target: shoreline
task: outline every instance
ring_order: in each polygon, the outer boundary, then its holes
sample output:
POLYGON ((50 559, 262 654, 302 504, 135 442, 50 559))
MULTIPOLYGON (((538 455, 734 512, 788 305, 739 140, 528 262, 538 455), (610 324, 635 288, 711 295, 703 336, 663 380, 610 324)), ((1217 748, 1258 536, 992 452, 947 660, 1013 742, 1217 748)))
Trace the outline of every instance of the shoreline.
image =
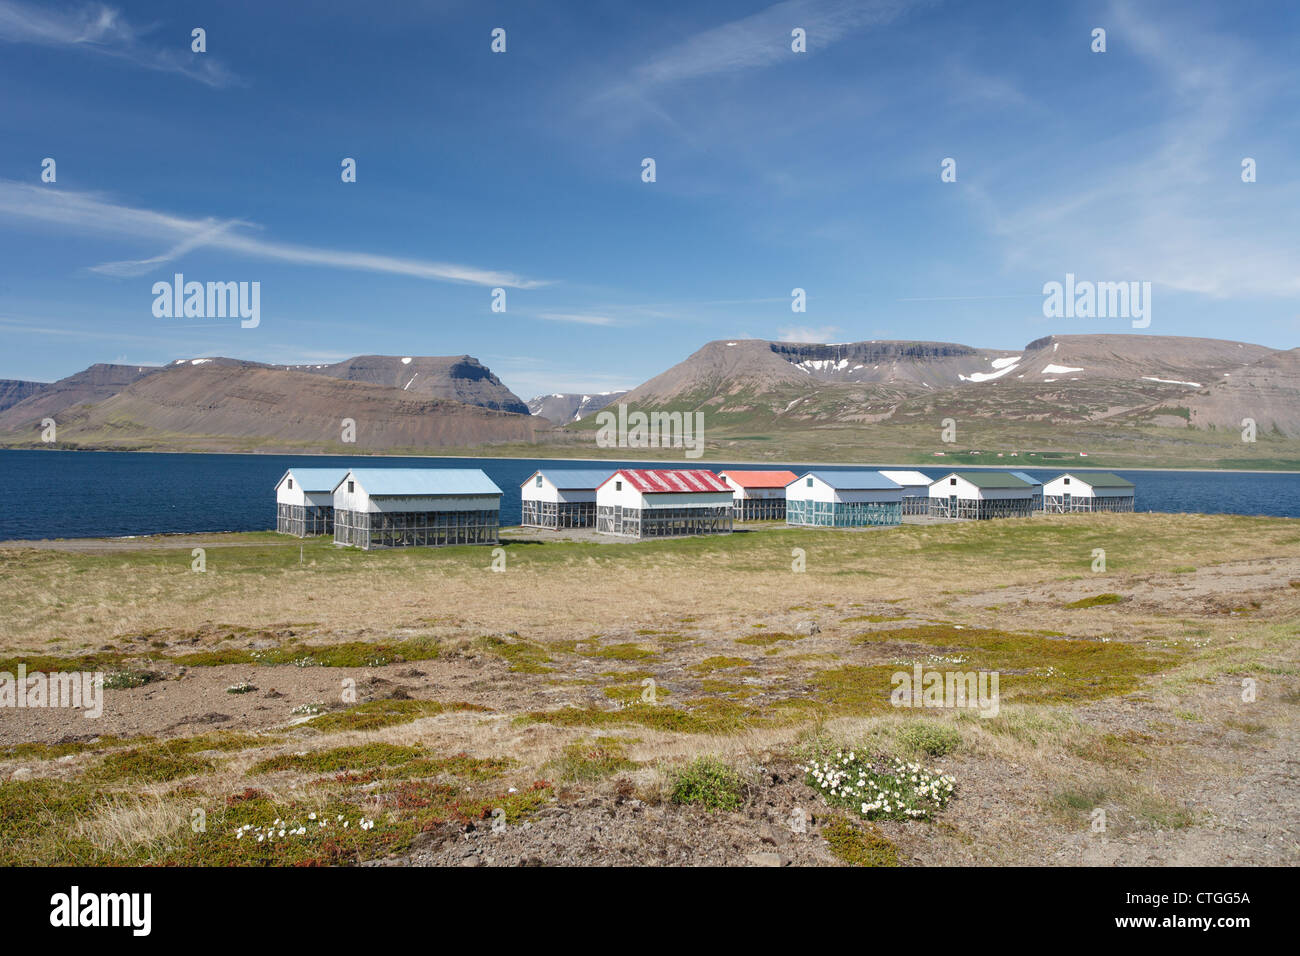
MULTIPOLYGON (((399 455, 378 453, 354 456, 362 460, 391 458, 396 459, 441 460, 489 459, 509 461, 612 464, 616 467, 628 464, 678 468, 735 465, 778 469, 788 461, 729 459, 670 459, 606 458, 475 454, 437 455, 399 455)), ((1141 466, 1115 466, 1086 464, 1071 468, 1055 465, 1048 467, 1032 464, 995 465, 956 463, 949 470, 1029 470, 1050 471, 1060 467, 1064 471, 1117 471, 1216 474, 1300 475, 1300 470, 1276 469, 1193 468, 1141 466)), ((9 451, 130 454, 139 455, 200 455, 257 457, 352 458, 346 454, 311 452, 210 452, 188 451, 127 451, 115 449, 56 449, 0 447, 0 452, 9 451)), ((811 461, 796 463, 810 468, 827 467, 904 470, 940 467, 930 463, 906 463, 843 461, 811 461)))

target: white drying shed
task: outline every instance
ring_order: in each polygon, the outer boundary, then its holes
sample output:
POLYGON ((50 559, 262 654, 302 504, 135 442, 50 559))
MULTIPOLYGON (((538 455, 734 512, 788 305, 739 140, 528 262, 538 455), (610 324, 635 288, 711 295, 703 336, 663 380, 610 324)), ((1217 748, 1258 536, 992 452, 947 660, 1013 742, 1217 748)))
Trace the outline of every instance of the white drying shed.
POLYGON ((980 472, 969 471, 951 473, 931 483, 929 492, 930 514, 934 517, 972 519, 978 520, 1005 517, 1030 517, 1034 510, 1036 489, 1034 485, 1008 472, 980 472))
POLYGON ((731 488, 711 471, 703 469, 619 469, 604 481, 597 490, 597 532, 638 538, 730 533, 733 526, 733 493, 731 488))
POLYGON ((836 471, 826 470, 806 473, 787 486, 787 525, 799 526, 853 527, 898 525, 902 520, 902 488, 878 471, 836 471))
POLYGON ((907 515, 928 514, 929 506, 929 489, 932 479, 919 471, 911 470, 881 470, 880 474, 902 487, 903 491, 903 501, 902 514, 907 515))
POLYGON ((362 468, 349 470, 334 489, 335 544, 369 549, 410 546, 436 546, 462 544, 496 544, 498 540, 501 491, 481 469, 415 468, 362 468))
POLYGON ((1065 473, 1043 485, 1043 509, 1050 513, 1091 512, 1097 511, 1118 512, 1133 512, 1135 503, 1135 484, 1112 473, 1099 472, 1078 474, 1065 473))
POLYGON ((732 489, 735 521, 772 520, 784 520, 786 512, 786 486, 797 478, 791 471, 766 471, 731 470, 718 473, 719 477, 732 489))
POLYGON ((549 529, 594 527, 596 512, 596 489, 610 474, 610 469, 558 469, 544 468, 535 472, 521 485, 522 525, 549 529))
POLYGON ((333 489, 345 472, 340 468, 289 468, 276 484, 277 532, 302 537, 333 533, 333 489))

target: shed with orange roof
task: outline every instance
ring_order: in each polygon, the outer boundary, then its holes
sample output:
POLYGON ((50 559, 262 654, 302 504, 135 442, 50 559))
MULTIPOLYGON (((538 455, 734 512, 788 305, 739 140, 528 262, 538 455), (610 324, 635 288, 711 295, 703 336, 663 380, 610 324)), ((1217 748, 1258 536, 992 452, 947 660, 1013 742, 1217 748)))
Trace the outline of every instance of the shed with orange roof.
POLYGON ((719 477, 732 489, 734 520, 739 521, 774 520, 784 520, 786 511, 786 496, 785 487, 796 479, 796 475, 789 471, 763 471, 730 470, 719 473, 719 477))

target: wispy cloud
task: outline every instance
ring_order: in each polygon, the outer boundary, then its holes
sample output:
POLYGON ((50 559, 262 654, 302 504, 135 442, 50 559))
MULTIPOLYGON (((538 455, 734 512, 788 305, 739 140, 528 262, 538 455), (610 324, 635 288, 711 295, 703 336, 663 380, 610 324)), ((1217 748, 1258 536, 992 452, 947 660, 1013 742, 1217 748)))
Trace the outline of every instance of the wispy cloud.
POLYGON ((788 62, 791 55, 791 31, 797 27, 805 29, 809 51, 829 46, 856 30, 889 23, 915 4, 915 0, 784 0, 757 13, 696 34, 689 39, 660 53, 638 67, 634 73, 634 86, 644 89, 709 75, 765 67, 778 62, 788 62))
POLYGON ((144 43, 144 36, 151 31, 134 27, 127 22, 119 10, 102 4, 83 4, 56 9, 53 5, 39 6, 7 0, 0 0, 0 41, 78 50, 126 61, 144 69, 177 74, 215 88, 237 85, 243 81, 208 53, 196 54, 190 51, 188 29, 169 46, 144 43))
MULTIPOLYGON (((1177 24, 1147 19, 1127 4, 1115 4, 1105 19, 1114 37, 1119 37, 1148 70, 1147 99, 1160 104, 1149 127, 1106 131, 1093 147, 1111 155, 1101 162, 1085 152, 1077 162, 1056 160, 1055 181, 1019 195, 1004 182, 968 185, 968 196, 989 215, 991 231, 1004 242, 1009 263, 1021 267, 1050 263, 1051 279, 1067 269, 1093 278, 1150 280, 1158 287, 1220 299, 1236 296, 1291 297, 1300 292, 1300 277, 1295 268, 1300 249, 1294 229, 1276 211, 1300 203, 1300 187, 1277 176, 1256 186, 1241 183, 1239 163, 1242 156, 1289 155, 1290 147, 1278 141, 1279 128, 1268 117, 1283 113, 1297 77, 1293 67, 1264 61, 1225 29, 1200 29, 1193 18, 1179 16, 1177 24)), ((1005 174, 1022 182, 1022 167, 1005 174)), ((1034 159, 1022 157, 1022 166, 1034 166, 1034 159)))
POLYGON ((601 326, 614 326, 620 324, 616 319, 605 315, 570 313, 542 312, 537 317, 546 320, 551 321, 601 326))
POLYGON ((398 275, 430 280, 525 289, 546 285, 546 281, 529 279, 513 273, 478 268, 472 266, 277 242, 245 234, 257 225, 241 221, 219 221, 211 218, 192 219, 116 203, 100 195, 0 180, 0 214, 53 225, 81 235, 88 232, 170 242, 169 250, 152 258, 106 263, 91 267, 93 271, 116 276, 138 275, 203 246, 266 261, 398 275))

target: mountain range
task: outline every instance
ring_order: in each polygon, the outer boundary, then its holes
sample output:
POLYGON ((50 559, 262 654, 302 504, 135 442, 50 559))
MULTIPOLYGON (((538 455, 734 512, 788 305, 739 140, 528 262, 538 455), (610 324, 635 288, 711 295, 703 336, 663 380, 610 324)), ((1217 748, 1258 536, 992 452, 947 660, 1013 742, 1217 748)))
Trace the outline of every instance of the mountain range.
POLYGON ((714 341, 629 392, 550 394, 524 402, 473 356, 358 356, 338 363, 286 366, 223 358, 181 359, 163 367, 96 365, 53 383, 0 380, 0 445, 38 445, 40 422, 55 419, 60 443, 70 447, 182 449, 339 451, 342 419, 354 420, 357 450, 384 452, 508 445, 525 454, 605 453, 590 447, 595 412, 614 401, 645 410, 704 410, 712 455, 799 460, 886 460, 904 462, 990 453, 1033 456, 1086 447, 1125 463, 1149 459, 1277 467, 1300 457, 1300 349, 1282 350, 1228 340, 1128 334, 1044 336, 1015 351, 926 341, 881 341, 823 344, 742 339, 714 341), (937 444, 939 424, 951 418, 961 436, 955 447, 937 444), (1252 422, 1268 453, 1239 441, 1244 419, 1252 422))

